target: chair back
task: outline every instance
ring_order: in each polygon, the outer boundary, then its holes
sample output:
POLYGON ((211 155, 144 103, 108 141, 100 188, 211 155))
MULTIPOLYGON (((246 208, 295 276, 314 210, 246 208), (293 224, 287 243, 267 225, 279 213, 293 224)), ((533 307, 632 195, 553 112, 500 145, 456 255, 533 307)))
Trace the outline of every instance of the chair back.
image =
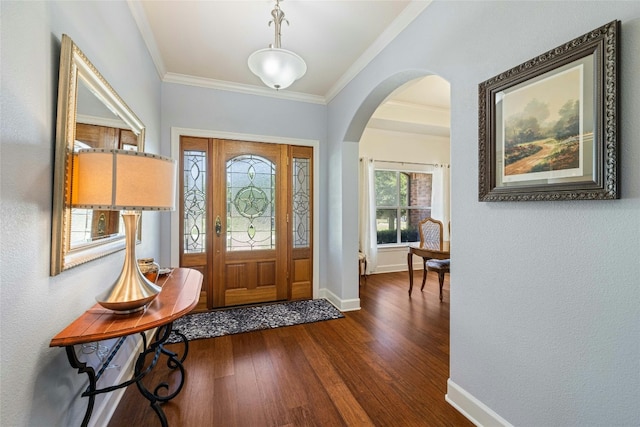
POLYGON ((420 247, 441 250, 443 243, 443 223, 430 217, 421 221, 418 225, 420 236, 420 247))

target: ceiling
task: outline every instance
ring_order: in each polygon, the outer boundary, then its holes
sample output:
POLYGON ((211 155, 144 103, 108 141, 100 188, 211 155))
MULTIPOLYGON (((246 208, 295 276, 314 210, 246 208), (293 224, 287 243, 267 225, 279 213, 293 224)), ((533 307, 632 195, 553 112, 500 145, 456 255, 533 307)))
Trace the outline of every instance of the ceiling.
MULTIPOLYGON (((274 26, 269 24, 275 0, 182 0, 162 1, 128 0, 129 6, 152 57, 159 75, 163 81, 326 104, 398 34, 430 4, 429 0, 280 0, 280 6, 290 24, 282 27, 282 48, 290 50, 301 56, 307 64, 307 73, 285 90, 276 91, 267 87, 248 69, 247 59, 251 53, 274 42, 274 26)), ((397 101, 406 108, 408 104, 432 104, 439 108, 448 108, 448 83, 444 90, 441 79, 428 79, 425 83, 415 85, 413 90, 399 90, 397 101)))

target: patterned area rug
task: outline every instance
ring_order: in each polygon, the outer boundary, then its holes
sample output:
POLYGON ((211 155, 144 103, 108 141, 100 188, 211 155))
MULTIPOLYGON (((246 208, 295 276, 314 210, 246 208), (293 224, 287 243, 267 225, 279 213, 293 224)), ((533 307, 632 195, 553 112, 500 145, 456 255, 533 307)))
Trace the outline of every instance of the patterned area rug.
MULTIPOLYGON (((274 328, 341 318, 345 317, 339 310, 325 299, 297 301, 258 306, 234 308, 202 313, 188 314, 174 322, 173 329, 185 335, 189 341, 193 340, 274 328)), ((179 338, 172 334, 166 343, 180 342, 179 338)))

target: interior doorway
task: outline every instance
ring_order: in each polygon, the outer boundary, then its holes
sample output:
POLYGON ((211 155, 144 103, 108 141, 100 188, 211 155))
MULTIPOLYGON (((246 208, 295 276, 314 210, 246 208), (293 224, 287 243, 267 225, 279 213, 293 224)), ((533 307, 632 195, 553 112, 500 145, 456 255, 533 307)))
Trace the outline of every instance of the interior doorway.
MULTIPOLYGON (((450 240, 448 225, 451 217, 450 206, 450 84, 443 78, 436 75, 425 75, 413 79, 396 88, 376 106, 360 136, 358 149, 360 159, 374 163, 369 186, 359 185, 361 205, 363 200, 363 191, 369 191, 372 206, 368 215, 360 207, 360 250, 367 254, 369 272, 383 272, 405 271, 407 267, 407 245, 419 241, 416 225, 422 218, 427 216, 440 220, 444 225, 444 240, 450 240), (413 176, 428 176, 431 183, 428 187, 411 185, 413 176), (390 193, 396 183, 397 189, 395 199, 390 193), (381 187, 380 194, 374 194, 376 185, 381 187), (368 241, 362 237, 366 232, 370 235, 368 241), (403 187, 403 176, 409 177, 403 187), (395 181, 387 178, 398 176, 395 181), (376 223, 370 227, 366 223, 376 223)), ((360 181, 367 180, 366 175, 361 174, 360 181)), ((423 265, 416 259, 414 265, 423 265)))

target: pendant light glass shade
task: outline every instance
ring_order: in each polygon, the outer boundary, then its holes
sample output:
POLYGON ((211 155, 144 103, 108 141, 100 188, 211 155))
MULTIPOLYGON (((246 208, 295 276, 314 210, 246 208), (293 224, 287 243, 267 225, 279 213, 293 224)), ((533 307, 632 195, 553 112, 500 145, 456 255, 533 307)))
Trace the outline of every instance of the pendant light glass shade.
POLYGON ((248 59, 248 65, 251 71, 260 78, 265 85, 277 90, 289 87, 293 82, 302 77, 306 73, 307 67, 303 59, 295 53, 281 48, 281 27, 283 22, 289 23, 285 18, 285 14, 281 9, 279 4, 280 0, 276 0, 275 6, 271 13, 273 18, 269 25, 273 22, 275 33, 274 38, 274 43, 267 48, 259 50, 250 55, 248 59))
POLYGON ((307 67, 303 59, 298 55, 291 51, 279 48, 266 48, 254 52, 248 59, 248 65, 251 71, 260 78, 265 85, 277 90, 287 88, 296 80, 300 78, 306 73, 307 67))

